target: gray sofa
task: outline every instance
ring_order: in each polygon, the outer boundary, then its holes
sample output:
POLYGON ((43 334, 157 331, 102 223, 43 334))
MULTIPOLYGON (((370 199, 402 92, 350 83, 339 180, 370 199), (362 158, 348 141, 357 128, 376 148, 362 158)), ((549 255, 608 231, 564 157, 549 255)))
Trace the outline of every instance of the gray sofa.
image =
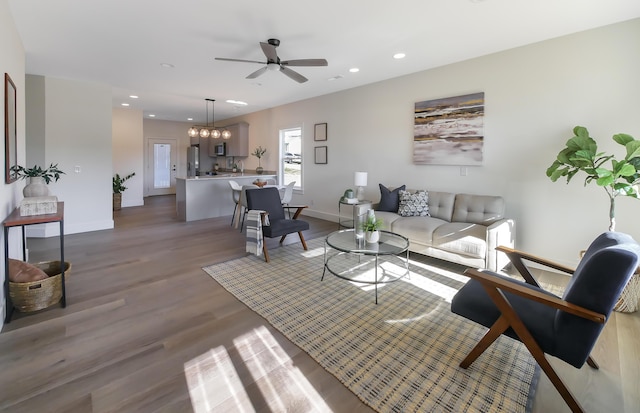
MULTIPOLYGON (((508 262, 506 255, 495 250, 498 245, 514 247, 515 233, 515 221, 504 217, 505 203, 503 197, 431 191, 427 191, 428 216, 402 216, 397 212, 389 212, 388 199, 381 199, 380 204, 374 204, 374 209, 384 203, 387 207, 387 211, 375 211, 376 218, 382 218, 384 222, 383 228, 407 237, 410 241, 410 251, 472 267, 486 268, 495 271, 502 269, 508 262)), ((401 212, 406 215, 406 208, 403 209, 403 203, 399 201, 401 212)), ((417 191, 408 191, 403 194, 405 198, 417 191)), ((400 194, 395 189, 394 194, 400 194)))

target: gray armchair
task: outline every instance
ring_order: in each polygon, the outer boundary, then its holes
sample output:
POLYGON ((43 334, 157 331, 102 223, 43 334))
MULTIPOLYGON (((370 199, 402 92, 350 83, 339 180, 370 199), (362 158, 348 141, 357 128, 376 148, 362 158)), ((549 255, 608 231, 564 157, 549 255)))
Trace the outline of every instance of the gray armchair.
POLYGON ((638 267, 640 247, 629 235, 608 231, 596 238, 589 247, 575 271, 534 256, 509 248, 500 248, 509 258, 526 281, 519 281, 490 271, 469 269, 464 273, 472 279, 453 297, 451 308, 453 312, 490 329, 459 366, 467 368, 502 334, 521 341, 527 348, 573 412, 583 412, 580 405, 546 359, 545 354, 554 356, 579 369, 586 362, 593 368, 597 369, 599 365, 589 356, 602 330, 622 291, 638 267), (523 259, 573 274, 561 299, 542 289, 525 266, 523 259))
MULTIPOLYGON (((281 236, 280 243, 282 243, 287 235, 293 233, 297 232, 304 249, 307 250, 307 246, 302 231, 310 229, 308 222, 297 219, 301 212, 307 206, 290 206, 282 207, 279 191, 274 187, 258 189, 251 189, 246 191, 247 205, 249 210, 264 210, 268 216, 269 225, 263 225, 262 230, 263 237, 273 238, 281 236), (284 208, 294 208, 296 211, 292 219, 285 218, 284 208)), ((266 245, 263 241, 263 252, 265 256, 265 260, 269 263, 269 257, 266 245)), ((265 215, 261 216, 263 224, 265 221, 265 215)))

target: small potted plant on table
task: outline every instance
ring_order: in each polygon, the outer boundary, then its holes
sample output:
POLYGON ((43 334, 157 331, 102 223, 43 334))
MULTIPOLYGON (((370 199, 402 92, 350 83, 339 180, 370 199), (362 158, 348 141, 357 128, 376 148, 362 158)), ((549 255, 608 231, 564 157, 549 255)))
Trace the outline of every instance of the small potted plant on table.
POLYGON ((258 159, 259 165, 256 169, 256 173, 261 174, 265 171, 264 170, 261 166, 261 159, 267 151, 266 148, 261 148, 263 147, 259 146, 250 154, 257 157, 258 159))
POLYGON ((17 177, 24 179, 29 178, 29 183, 24 187, 23 192, 24 197, 49 196, 49 191, 46 185, 52 181, 57 182, 64 172, 59 169, 57 164, 53 164, 51 163, 49 167, 44 169, 42 167, 35 165, 31 168, 25 168, 19 165, 15 165, 11 169, 17 177))
POLYGON ((362 229, 364 230, 365 234, 365 238, 366 242, 371 243, 378 243, 380 236, 379 230, 383 225, 383 219, 377 218, 372 214, 368 214, 365 221, 362 225, 362 229))

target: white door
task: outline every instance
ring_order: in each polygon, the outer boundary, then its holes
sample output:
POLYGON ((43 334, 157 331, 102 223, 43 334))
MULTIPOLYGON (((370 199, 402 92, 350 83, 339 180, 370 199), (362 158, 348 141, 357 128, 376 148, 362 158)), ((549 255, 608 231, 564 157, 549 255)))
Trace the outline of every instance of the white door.
POLYGON ((175 194, 175 186, 177 166, 177 139, 167 139, 149 138, 148 143, 147 154, 149 174, 149 178, 147 182, 148 188, 147 195, 152 196, 156 195, 175 194))

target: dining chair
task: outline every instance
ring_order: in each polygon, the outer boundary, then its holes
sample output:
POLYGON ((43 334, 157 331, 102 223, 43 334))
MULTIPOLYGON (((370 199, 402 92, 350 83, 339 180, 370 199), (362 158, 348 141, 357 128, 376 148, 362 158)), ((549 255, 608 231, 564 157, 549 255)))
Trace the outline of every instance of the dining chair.
POLYGON ((268 186, 269 185, 277 185, 277 180, 274 178, 266 178, 265 180, 268 186))
POLYGON ((247 190, 261 189, 258 185, 248 184, 246 185, 242 185, 241 189, 240 198, 241 213, 240 232, 242 232, 246 215, 248 210, 247 205, 247 199, 246 194, 247 190))
MULTIPOLYGON (((281 199, 281 204, 284 206, 288 206, 292 199, 293 191, 294 186, 296 181, 294 181, 288 184, 287 184, 284 190, 284 192, 281 199)), ((289 212, 289 217, 291 217, 290 214, 290 209, 289 212)))
POLYGON ((236 215, 238 210, 240 206, 240 200, 242 189, 242 188, 237 182, 233 180, 229 180, 229 184, 232 190, 232 198, 235 204, 231 222, 230 226, 231 225, 232 227, 236 219, 236 215))
POLYGON ((498 247, 509 258, 524 280, 519 280, 487 270, 467 269, 464 274, 471 278, 454 296, 451 303, 451 311, 489 329, 459 365, 466 370, 494 342, 503 334, 523 343, 572 411, 583 412, 582 408, 550 364, 545 355, 553 356, 579 369, 586 363, 595 370, 599 367, 590 355, 621 293, 638 267, 640 247, 631 236, 618 232, 604 232, 592 242, 575 270, 530 254, 507 247, 498 247), (523 260, 571 274, 571 278, 561 298, 544 290, 534 278, 523 260))

